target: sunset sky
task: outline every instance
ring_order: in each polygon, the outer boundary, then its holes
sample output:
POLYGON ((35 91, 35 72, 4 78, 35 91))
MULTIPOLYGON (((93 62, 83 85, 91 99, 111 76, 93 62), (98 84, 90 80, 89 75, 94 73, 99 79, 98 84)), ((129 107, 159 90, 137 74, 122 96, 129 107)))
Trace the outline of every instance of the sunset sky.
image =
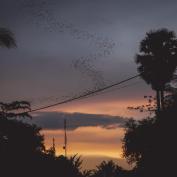
MULTIPOLYGON (((160 0, 134 0, 133 3, 127 0, 36 0, 1 0, 0 13, 0 27, 5 27, 9 29, 14 33, 17 43, 17 48, 11 49, 0 49, 1 56, 0 65, 1 101, 8 102, 16 100, 25 100, 30 101, 32 108, 36 108, 68 99, 86 92, 100 88, 120 81, 137 74, 136 65, 134 61, 135 55, 138 51, 139 42, 142 40, 146 32, 152 29, 156 29, 166 27, 177 32, 176 16, 177 14, 177 2, 173 0, 164 1, 160 0)), ((77 153, 85 159, 84 163, 88 162, 92 168, 101 159, 122 159, 121 140, 123 138, 124 130, 123 125, 128 118, 133 117, 137 119, 142 119, 145 115, 127 110, 127 106, 135 106, 145 103, 143 95, 153 95, 154 93, 147 84, 142 79, 138 78, 131 81, 105 91, 99 94, 80 100, 41 111, 33 113, 34 117, 32 121, 43 128, 42 132, 45 136, 45 142, 47 147, 51 146, 53 136, 56 141, 57 154, 63 154, 63 120, 67 118, 68 126, 68 153, 72 155, 77 153)), ((120 164, 126 166, 124 161, 120 160, 120 164)))

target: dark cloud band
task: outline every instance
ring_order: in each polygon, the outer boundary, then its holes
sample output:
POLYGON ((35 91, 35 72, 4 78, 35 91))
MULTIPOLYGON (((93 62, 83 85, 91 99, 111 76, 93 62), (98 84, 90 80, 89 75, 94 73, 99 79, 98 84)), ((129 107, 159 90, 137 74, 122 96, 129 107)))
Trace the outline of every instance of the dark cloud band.
POLYGON ((74 113, 54 112, 40 112, 33 118, 32 123, 33 123, 39 126, 44 129, 56 130, 57 129, 63 129, 63 125, 64 119, 66 119, 68 123, 67 122, 69 131, 70 130, 74 130, 80 127, 95 126, 99 126, 107 129, 111 129, 119 127, 124 125, 125 121, 124 117, 106 115, 94 114, 74 113))

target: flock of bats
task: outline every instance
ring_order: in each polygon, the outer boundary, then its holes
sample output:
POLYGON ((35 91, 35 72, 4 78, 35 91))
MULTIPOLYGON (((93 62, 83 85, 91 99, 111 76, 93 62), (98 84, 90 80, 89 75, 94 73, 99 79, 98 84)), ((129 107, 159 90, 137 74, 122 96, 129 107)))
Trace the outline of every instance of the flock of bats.
MULTIPOLYGON (((52 11, 51 12, 50 7, 54 6, 55 2, 54 1, 42 0, 21 0, 23 8, 26 12, 27 10, 36 18, 33 18, 36 25, 40 25, 41 26, 50 32, 64 33, 70 36, 74 39, 85 42, 85 41, 91 45, 93 45, 97 52, 90 54, 86 56, 82 56, 76 59, 72 59, 72 67, 73 67, 80 72, 90 77, 92 81, 94 86, 92 90, 98 89, 105 86, 105 81, 101 71, 98 71, 95 66, 94 62, 101 58, 103 58, 107 57, 111 55, 115 46, 115 44, 113 40, 106 38, 108 37, 103 37, 95 33, 92 33, 86 30, 81 29, 74 25, 74 24, 67 22, 61 18, 56 18, 52 11)), ((57 100, 56 96, 51 96, 47 98, 44 99, 47 100, 57 100)), ((85 93, 90 91, 91 90, 86 90, 85 93)), ((42 101, 44 100, 43 98, 42 101)))

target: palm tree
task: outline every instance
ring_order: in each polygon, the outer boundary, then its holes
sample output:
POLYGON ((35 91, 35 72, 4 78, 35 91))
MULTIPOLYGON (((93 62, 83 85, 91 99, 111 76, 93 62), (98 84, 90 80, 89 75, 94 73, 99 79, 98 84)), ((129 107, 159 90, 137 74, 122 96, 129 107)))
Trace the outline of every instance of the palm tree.
POLYGON ((138 70, 141 75, 141 76, 146 82, 146 83, 151 85, 152 89, 156 91, 157 107, 157 112, 164 108, 164 93, 165 85, 171 81, 172 79, 177 66, 177 39, 175 34, 173 31, 169 31, 166 29, 162 29, 158 30, 147 32, 145 37, 140 43, 139 53, 136 56, 136 62, 138 65, 138 70))
POLYGON ((101 163, 98 167, 97 165, 97 169, 92 172, 94 172, 93 177, 114 177, 123 176, 127 176, 128 172, 127 174, 127 171, 123 169, 123 168, 116 164, 111 160, 112 161, 105 161, 101 162, 101 163))
POLYGON ((16 47, 16 41, 15 41, 13 33, 5 28, 0 28, 0 47, 8 47, 6 48, 16 47))

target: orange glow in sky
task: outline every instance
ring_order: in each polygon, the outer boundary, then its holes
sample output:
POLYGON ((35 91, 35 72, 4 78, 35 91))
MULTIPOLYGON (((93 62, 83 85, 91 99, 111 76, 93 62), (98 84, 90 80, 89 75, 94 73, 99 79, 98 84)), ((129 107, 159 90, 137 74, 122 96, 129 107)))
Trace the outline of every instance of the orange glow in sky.
MULTIPOLYGON (((102 114, 118 116, 127 117, 132 117, 141 118, 143 117, 142 113, 140 113, 136 111, 131 111, 126 108, 129 106, 135 106, 142 105, 147 103, 146 100, 142 99, 136 100, 120 100, 114 101, 116 100, 111 101, 111 100, 100 102, 102 101, 94 102, 78 101, 74 102, 74 105, 72 102, 68 104, 57 107, 57 106, 50 109, 50 111, 59 111, 71 113, 77 112, 81 113, 98 114, 102 114)), ((48 109, 47 111, 49 111, 48 109)))
MULTIPOLYGON (((124 128, 107 129, 100 127, 80 127, 72 131, 67 131, 68 141, 68 155, 72 155, 76 154, 87 157, 102 157, 102 161, 106 158, 117 159, 123 159, 122 154, 122 143, 121 141, 124 135, 124 128)), ((118 100, 98 101, 94 101, 96 102, 82 100, 71 103, 57 107, 55 107, 46 111, 59 111, 71 113, 76 112, 82 113, 97 114, 115 115, 119 116, 128 117, 134 117, 139 119, 143 117, 143 115, 137 112, 127 110, 127 106, 136 106, 141 105, 147 103, 143 98, 138 100, 118 100)), ((63 130, 43 130, 42 132, 45 136, 45 143, 47 148, 51 147, 52 143, 52 138, 55 138, 57 154, 58 155, 64 154, 63 146, 64 144, 64 134, 63 130)), ((98 158, 94 160, 92 158, 92 163, 88 162, 93 168, 93 162, 97 162, 98 158)), ((129 167, 124 160, 123 167, 129 167)), ((69 125, 69 118, 68 120, 68 127, 69 125)), ((86 158, 86 162, 89 158, 86 158)))
MULTIPOLYGON (((110 129, 106 129, 99 127, 82 127, 73 131, 69 131, 67 132, 68 140, 68 154, 72 154, 73 155, 78 153, 80 155, 96 155, 121 158, 121 153, 122 153, 120 140, 124 133, 123 128, 110 129)), ((48 149, 52 144, 52 138, 55 137, 57 153, 58 155, 63 154, 64 154, 64 150, 62 149, 64 140, 64 132, 61 130, 45 130, 41 132, 45 135, 45 142, 48 149)))

